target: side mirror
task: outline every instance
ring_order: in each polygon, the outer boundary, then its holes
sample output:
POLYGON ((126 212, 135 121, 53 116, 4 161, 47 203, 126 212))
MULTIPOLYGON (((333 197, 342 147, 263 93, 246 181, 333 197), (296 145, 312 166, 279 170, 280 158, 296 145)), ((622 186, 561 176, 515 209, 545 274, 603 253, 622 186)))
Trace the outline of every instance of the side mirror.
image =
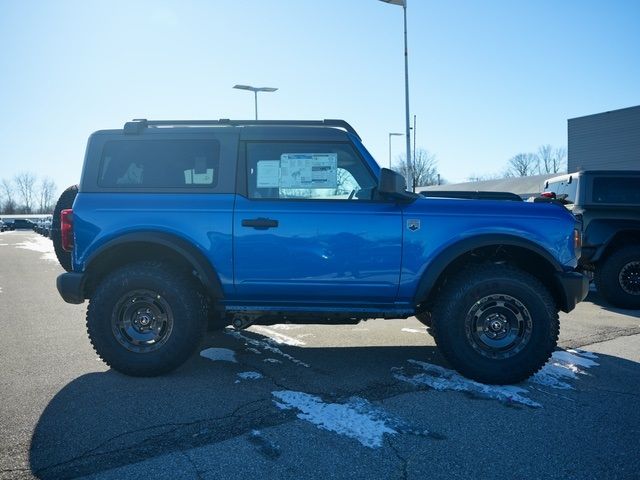
POLYGON ((413 201, 414 199, 419 197, 419 195, 407 191, 407 184, 405 178, 400 174, 392 170, 386 168, 382 168, 380 174, 378 186, 378 193, 383 196, 386 196, 400 200, 407 201, 413 201))

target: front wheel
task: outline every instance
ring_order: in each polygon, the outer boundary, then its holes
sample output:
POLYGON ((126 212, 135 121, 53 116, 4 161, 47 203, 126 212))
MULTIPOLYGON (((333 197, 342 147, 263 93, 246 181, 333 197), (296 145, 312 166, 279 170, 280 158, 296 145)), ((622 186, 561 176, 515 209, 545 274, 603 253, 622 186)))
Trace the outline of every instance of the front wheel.
POLYGON ((105 363, 121 373, 134 376, 154 376, 169 372, 183 363, 193 352, 201 340, 206 323, 206 309, 196 285, 187 273, 176 270, 165 264, 153 262, 141 262, 120 268, 104 278, 97 287, 90 301, 87 313, 87 330, 94 349, 105 363))
POLYGON ((543 367, 556 347, 559 333, 559 322, 556 308, 551 295, 538 279, 516 268, 506 265, 491 265, 473 265, 451 278, 440 293, 433 310, 433 331, 436 342, 443 355, 460 373, 479 382, 491 384, 508 384, 523 381, 543 367))

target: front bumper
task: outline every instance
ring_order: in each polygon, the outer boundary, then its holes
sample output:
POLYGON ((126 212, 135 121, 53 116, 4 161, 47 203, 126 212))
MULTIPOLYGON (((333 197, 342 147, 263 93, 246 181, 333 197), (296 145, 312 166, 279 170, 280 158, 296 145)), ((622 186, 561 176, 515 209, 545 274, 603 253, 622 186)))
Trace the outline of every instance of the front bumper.
POLYGON ((558 272, 555 274, 557 283, 560 287, 560 309, 567 313, 573 310, 577 304, 586 298, 589 291, 589 279, 585 274, 573 271, 571 272, 558 272))
POLYGON ((61 274, 57 278, 56 284, 58 291, 65 302, 73 304, 79 304, 83 303, 85 299, 84 294, 84 286, 86 278, 86 275, 81 273, 70 272, 61 274))

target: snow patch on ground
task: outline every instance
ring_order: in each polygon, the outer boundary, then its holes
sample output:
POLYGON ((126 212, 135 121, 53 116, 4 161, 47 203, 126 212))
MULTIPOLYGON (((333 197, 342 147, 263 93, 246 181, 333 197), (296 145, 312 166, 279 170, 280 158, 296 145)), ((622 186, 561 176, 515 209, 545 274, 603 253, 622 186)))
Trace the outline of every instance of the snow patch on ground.
POLYGON ((44 254, 40 258, 44 260, 52 261, 57 263, 57 259, 53 245, 53 242, 49 239, 44 237, 38 236, 34 236, 34 237, 21 243, 15 244, 15 247, 28 250, 39 252, 44 254))
POLYGON ((552 354, 552 357, 543 368, 532 377, 529 382, 557 389, 571 389, 575 388, 566 380, 575 380, 579 378, 579 375, 586 375, 586 369, 599 365, 594 359, 599 358, 594 353, 577 350, 568 350, 566 351, 557 351, 552 354))
POLYGON ((262 361, 268 363, 281 364, 282 362, 283 361, 274 358, 267 358, 262 361))
POLYGON ((209 359, 213 361, 224 361, 228 362, 237 363, 235 356, 235 352, 229 349, 221 348, 208 348, 200 352, 200 356, 209 359))
POLYGON ((272 392, 276 406, 281 409, 295 409, 299 411, 297 417, 313 424, 319 428, 352 438, 358 441, 363 445, 370 448, 381 447, 383 442, 384 434, 395 435, 399 432, 394 427, 394 421, 383 411, 377 408, 364 399, 357 397, 353 397, 345 404, 323 402, 321 398, 307 393, 286 390, 272 392))
POLYGON ((425 333, 425 330, 421 330, 409 328, 402 328, 401 330, 402 332, 413 333, 425 333))
POLYGON ((500 386, 483 384, 466 378, 455 371, 425 362, 414 360, 408 360, 410 366, 406 368, 392 368, 394 378, 419 386, 427 386, 439 391, 450 390, 467 392, 481 397, 495 399, 505 403, 516 403, 532 407, 542 407, 541 404, 527 397, 531 392, 529 388, 535 389, 534 384, 557 389, 571 389, 575 388, 567 381, 576 380, 582 375, 587 375, 586 369, 600 365, 594 360, 598 358, 596 354, 580 350, 555 351, 545 366, 537 373, 519 386, 500 386))
POLYGON ((236 375, 242 379, 249 380, 256 380, 264 377, 263 376, 263 375, 258 372, 252 371, 247 371, 245 372, 241 372, 236 375))
POLYGON ((417 367, 417 372, 411 375, 406 373, 403 368, 392 368, 393 376, 397 379, 418 386, 427 386, 439 391, 449 390, 467 392, 486 398, 492 398, 507 403, 517 403, 533 407, 541 407, 542 405, 526 397, 528 390, 517 386, 506 386, 486 385, 466 378, 454 371, 443 367, 416 360, 407 360, 413 367, 417 367))
POLYGON ((303 346, 307 344, 299 340, 280 333, 269 328, 262 326, 252 326, 251 330, 262 335, 267 336, 272 340, 278 344, 283 344, 293 346, 303 346))
POLYGON ((308 368, 310 367, 307 363, 303 362, 284 352, 270 342, 273 340, 266 341, 254 339, 242 334, 241 332, 231 329, 227 329, 226 333, 240 340, 244 341, 246 345, 251 345, 254 347, 262 349, 280 356, 300 366, 308 368))

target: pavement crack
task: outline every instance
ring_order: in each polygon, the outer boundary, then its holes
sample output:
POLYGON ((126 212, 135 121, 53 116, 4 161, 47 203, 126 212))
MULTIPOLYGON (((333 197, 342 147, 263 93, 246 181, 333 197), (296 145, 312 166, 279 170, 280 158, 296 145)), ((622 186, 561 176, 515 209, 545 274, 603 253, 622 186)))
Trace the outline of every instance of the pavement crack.
POLYGON ((183 450, 180 450, 180 453, 187 461, 192 467, 197 479, 199 480, 203 480, 204 478, 201 473, 204 473, 199 470, 194 462, 188 454, 188 453, 183 450))
POLYGON ((388 441, 389 446, 394 453, 396 457, 400 462, 401 466, 401 474, 400 478, 403 480, 407 480, 408 476, 408 459, 401 455, 398 449, 391 438, 389 438, 388 441))
POLYGON ((58 478, 74 472, 73 476, 78 476, 78 471, 85 475, 112 468, 137 462, 143 459, 213 443, 240 435, 253 428, 255 423, 277 424, 282 423, 282 415, 276 413, 275 420, 270 421, 270 417, 264 414, 264 408, 256 409, 246 412, 242 411, 258 403, 271 403, 271 399, 260 398, 240 405, 230 412, 217 417, 197 420, 189 422, 173 422, 129 430, 113 436, 79 455, 65 461, 34 469, 34 474, 42 478, 58 478), (160 430, 157 434, 114 449, 103 451, 99 451, 114 441, 129 436, 154 430, 160 430), (141 458, 140 443, 144 443, 141 458))

